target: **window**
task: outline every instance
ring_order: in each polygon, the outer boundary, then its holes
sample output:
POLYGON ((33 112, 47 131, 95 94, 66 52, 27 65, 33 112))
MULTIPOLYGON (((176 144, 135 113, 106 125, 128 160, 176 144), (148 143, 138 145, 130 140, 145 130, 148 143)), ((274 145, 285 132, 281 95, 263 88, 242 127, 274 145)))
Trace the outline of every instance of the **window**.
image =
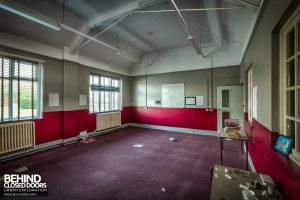
POLYGON ((282 60, 280 73, 281 79, 281 122, 280 126, 281 132, 289 136, 294 140, 293 147, 293 152, 291 157, 294 161, 300 165, 300 13, 298 8, 297 14, 292 16, 291 20, 285 25, 281 31, 281 48, 280 46, 282 60))
POLYGON ((121 98, 121 94, 120 90, 121 86, 121 82, 120 79, 113 78, 91 74, 90 77, 90 112, 94 113, 101 112, 105 112, 116 111, 120 110, 121 98))
POLYGON ((251 123, 252 122, 253 112, 253 107, 252 109, 253 103, 253 83, 252 72, 252 68, 251 66, 247 73, 248 81, 248 119, 251 123))
POLYGON ((27 61, 9 57, 0 56, 0 93, 1 97, 0 104, 0 115, 1 122, 28 119, 32 119, 40 117, 40 76, 41 73, 39 64, 35 62, 27 61))

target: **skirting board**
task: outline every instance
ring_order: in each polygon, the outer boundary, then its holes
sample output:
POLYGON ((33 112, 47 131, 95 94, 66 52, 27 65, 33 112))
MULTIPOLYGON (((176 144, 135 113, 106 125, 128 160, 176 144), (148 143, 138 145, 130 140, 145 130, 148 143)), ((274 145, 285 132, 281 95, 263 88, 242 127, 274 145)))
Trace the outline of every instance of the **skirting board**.
MULTIPOLYGON (((71 137, 73 138, 61 139, 37 145, 35 145, 35 149, 31 148, 25 150, 19 151, 14 152, 0 156, 0 162, 1 162, 13 159, 27 155, 42 151, 56 147, 63 145, 67 145, 75 142, 79 142, 78 137, 71 137)), ((110 129, 105 130, 100 132, 92 132, 88 134, 91 136, 95 136, 107 133, 120 129, 125 128, 129 126, 129 124, 122 124, 124 125, 110 129)))
POLYGON ((195 129, 185 128, 174 127, 164 126, 153 125, 145 124, 134 123, 130 123, 130 126, 137 127, 152 129, 162 130, 169 131, 180 132, 184 133, 197 134, 202 135, 217 136, 217 131, 211 131, 195 129))

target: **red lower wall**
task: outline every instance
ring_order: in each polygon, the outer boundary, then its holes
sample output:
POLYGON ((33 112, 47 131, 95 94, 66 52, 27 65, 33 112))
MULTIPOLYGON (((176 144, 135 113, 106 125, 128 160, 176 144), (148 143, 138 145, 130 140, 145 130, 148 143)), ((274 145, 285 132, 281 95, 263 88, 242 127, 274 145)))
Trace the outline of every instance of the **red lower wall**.
POLYGON ((152 125, 169 126, 174 127, 187 128, 217 131, 217 110, 210 112, 205 109, 201 108, 173 108, 149 107, 147 110, 143 107, 129 107, 130 113, 131 121, 134 123, 148 124, 152 125))
POLYGON ((278 133, 271 131, 254 119, 253 118, 251 126, 248 122, 246 113, 245 118, 245 131, 251 136, 251 141, 248 146, 250 155, 255 168, 257 172, 262 173, 268 174, 275 180, 282 191, 286 196, 289 199, 295 200, 300 198, 300 175, 299 169, 293 161, 277 152, 273 150, 274 142, 275 144, 278 134, 278 133))
MULTIPOLYGON (((204 109, 196 108, 163 108, 151 107, 147 110, 142 107, 123 107, 121 113, 121 123, 123 124, 132 122, 137 123, 174 127, 187 128, 217 131, 217 111, 209 112, 204 109)), ((77 136, 80 131, 86 130, 90 132, 96 129, 96 114, 90 114, 88 110, 74 110, 70 111, 44 112, 41 119, 34 120, 36 129, 36 144, 40 144, 53 141, 60 139, 65 139, 77 136)))
POLYGON ((84 130, 91 131, 95 130, 96 126, 96 114, 89 114, 89 110, 77 110, 73 111, 68 111, 46 112, 42 113, 42 119, 33 120, 35 123, 35 134, 36 144, 40 144, 53 141, 60 139, 65 139, 77 136, 79 132, 84 130))

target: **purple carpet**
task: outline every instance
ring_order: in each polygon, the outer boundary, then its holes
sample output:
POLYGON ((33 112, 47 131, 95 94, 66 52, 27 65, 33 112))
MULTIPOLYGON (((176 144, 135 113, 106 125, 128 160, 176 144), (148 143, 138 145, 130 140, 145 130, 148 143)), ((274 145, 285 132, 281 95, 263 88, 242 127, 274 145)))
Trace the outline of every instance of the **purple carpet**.
MULTIPOLYGON (((196 199, 201 200, 205 200, 209 199, 210 193, 210 169, 215 164, 220 164, 220 156, 219 141, 217 137, 164 131, 130 127, 109 134, 96 137, 96 141, 88 144, 76 143, 41 152, 25 157, 9 161, 4 163, 0 163, 0 174, 13 173, 15 169, 25 166, 30 170, 25 173, 30 174, 36 173, 41 175, 42 181, 47 183, 49 191, 48 197, 28 197, 28 199, 74 199, 117 200, 191 200, 196 199), (132 146, 136 144, 143 144, 142 148, 136 148, 132 146), (175 138, 179 141, 169 141, 170 136, 175 138), (166 191, 161 191, 163 187, 166 191)), ((244 169, 245 165, 244 154, 241 154, 241 147, 239 142, 224 142, 223 163, 227 166, 236 167, 244 169)))

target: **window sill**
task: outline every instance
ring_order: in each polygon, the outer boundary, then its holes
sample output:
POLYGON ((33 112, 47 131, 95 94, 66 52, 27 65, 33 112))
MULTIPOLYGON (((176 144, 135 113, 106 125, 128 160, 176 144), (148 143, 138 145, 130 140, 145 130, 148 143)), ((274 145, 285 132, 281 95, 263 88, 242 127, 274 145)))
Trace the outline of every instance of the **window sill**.
POLYGON ((34 118, 25 118, 13 120, 8 120, 0 122, 0 124, 9 123, 14 123, 27 121, 40 120, 44 118, 41 117, 38 117, 34 118))
POLYGON ((121 110, 114 110, 110 111, 98 112, 91 112, 88 114, 103 114, 108 113, 121 112, 121 110))
POLYGON ((248 119, 248 122, 249 126, 253 127, 252 126, 252 122, 253 118, 252 120, 248 119))
POLYGON ((300 167, 300 153, 298 152, 294 149, 293 148, 292 152, 289 157, 291 157, 289 158, 293 161, 300 167))

